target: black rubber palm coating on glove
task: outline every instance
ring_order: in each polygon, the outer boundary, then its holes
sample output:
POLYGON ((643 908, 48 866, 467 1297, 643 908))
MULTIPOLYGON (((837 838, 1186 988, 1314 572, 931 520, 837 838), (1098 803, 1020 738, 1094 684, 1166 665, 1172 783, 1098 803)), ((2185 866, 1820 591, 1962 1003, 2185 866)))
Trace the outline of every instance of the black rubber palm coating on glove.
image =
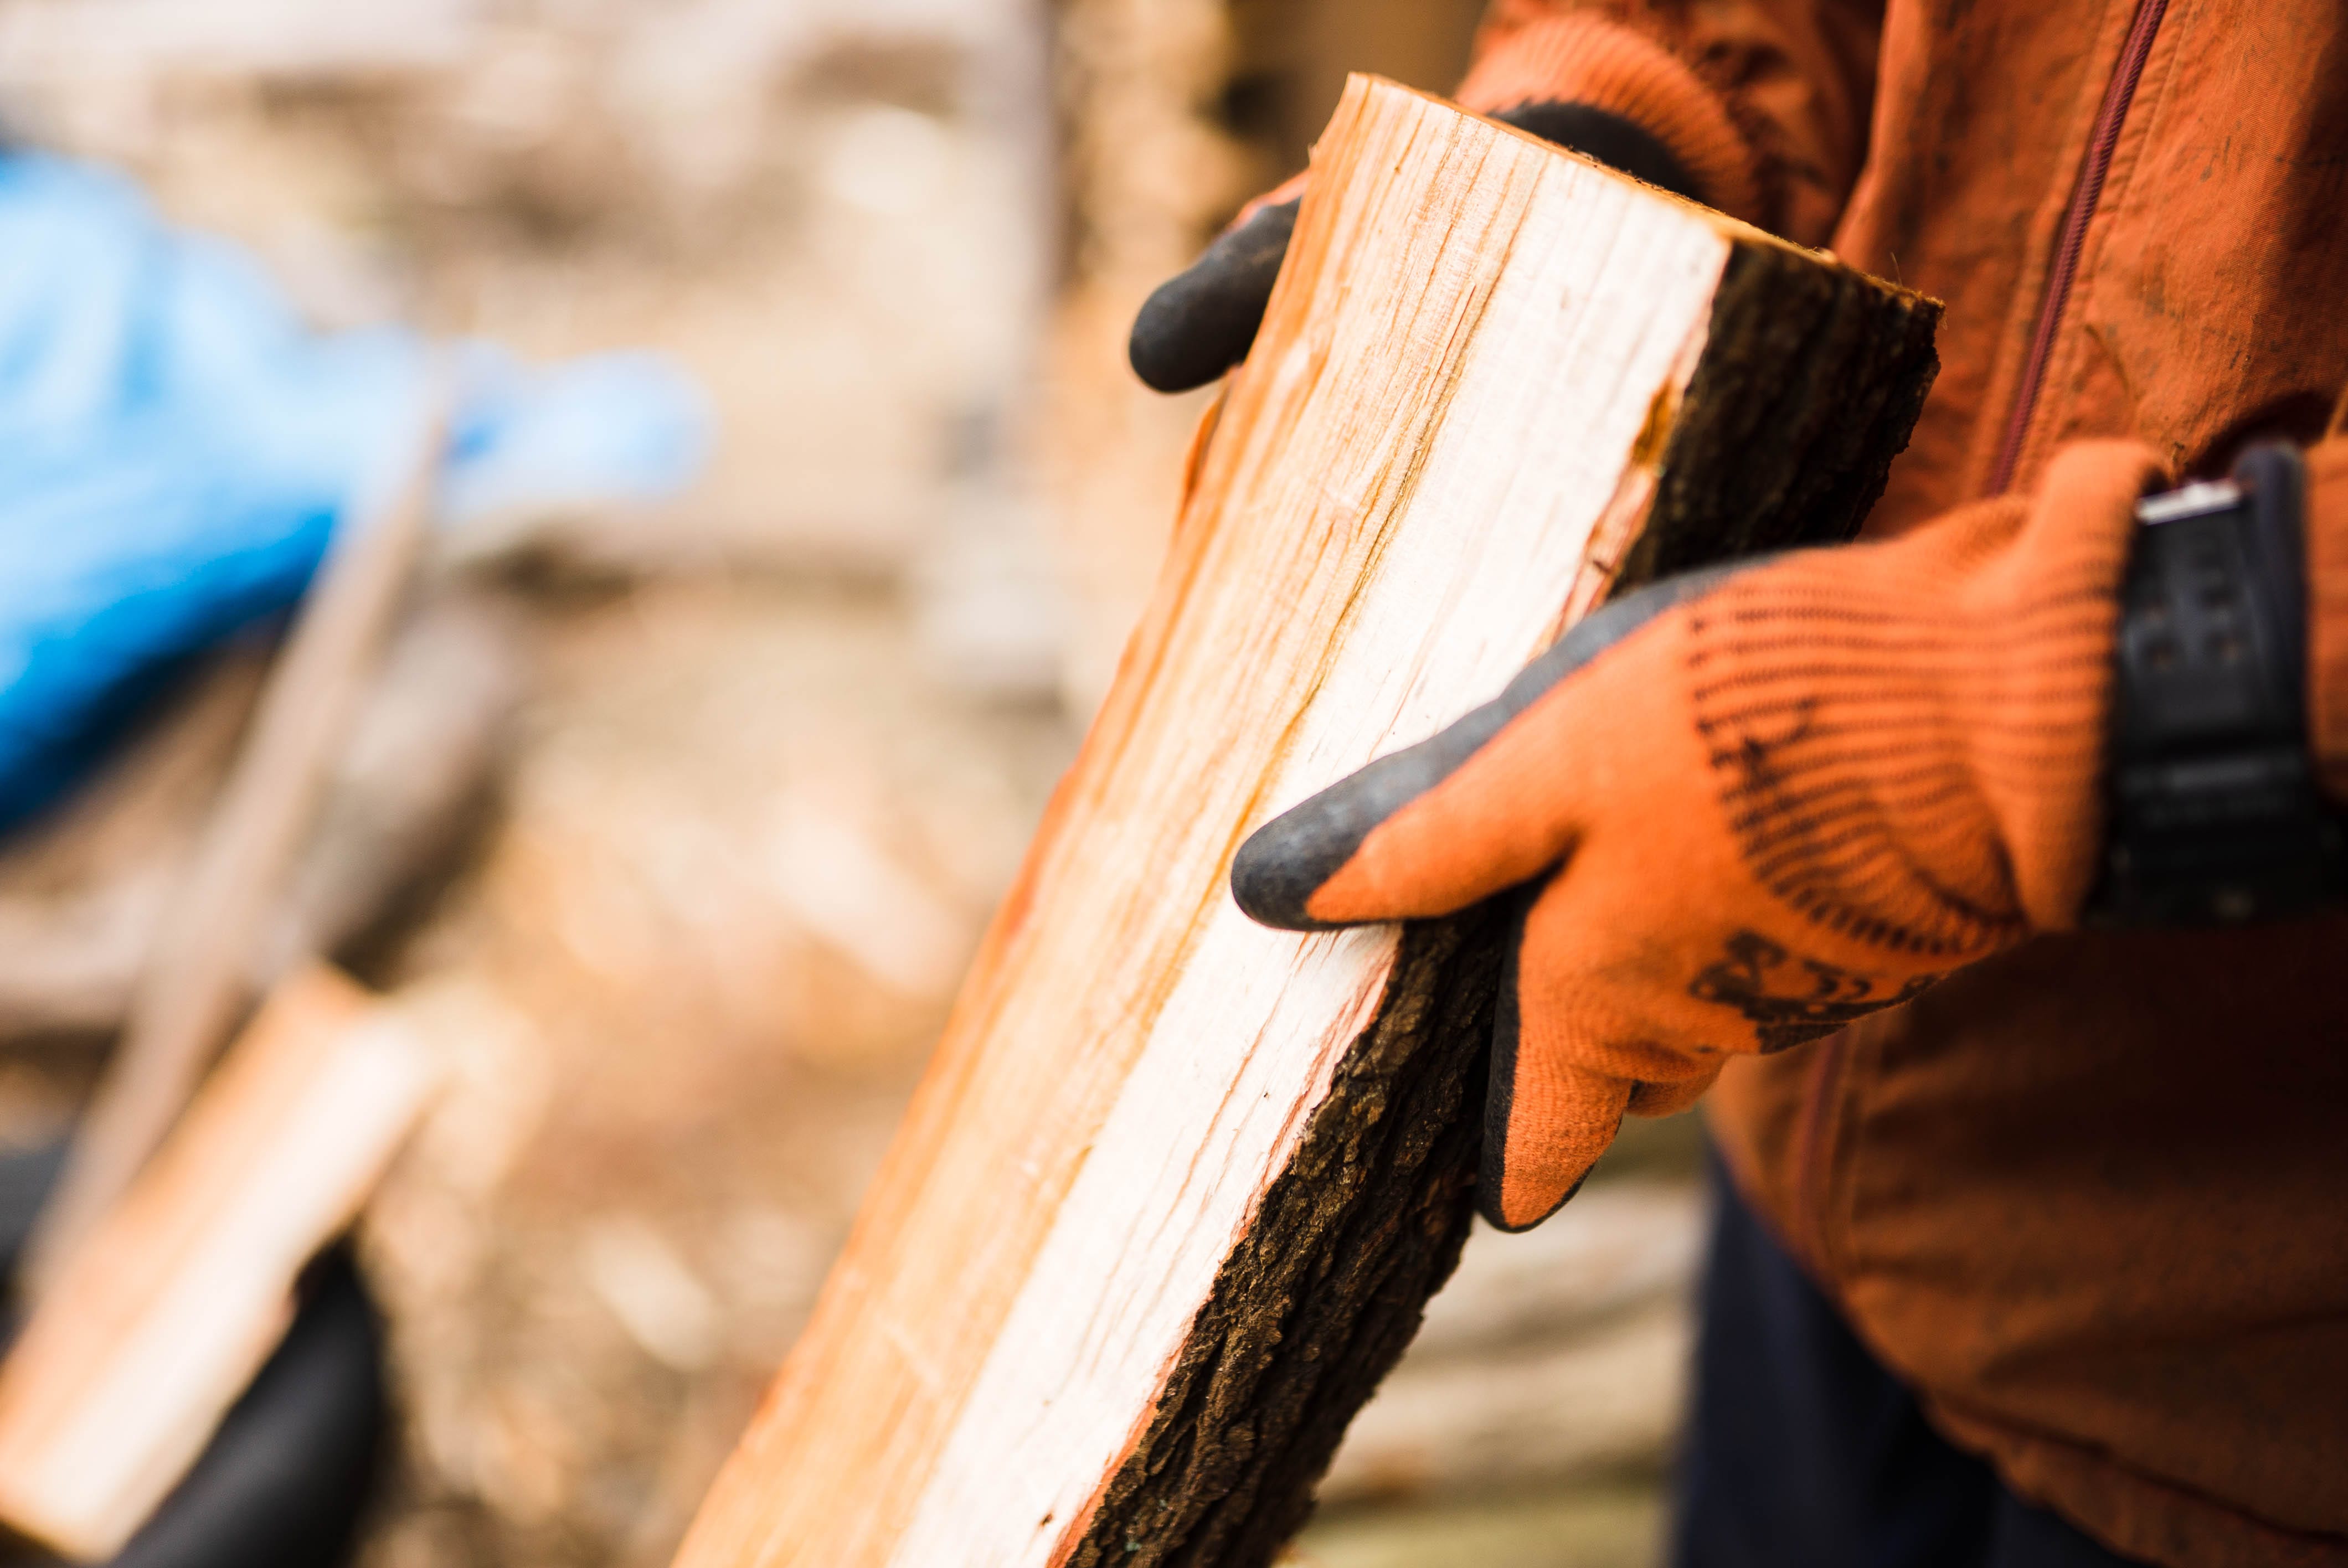
POLYGON ((1235 901, 1248 917, 1266 926, 1291 930, 1334 930, 1355 922, 1317 919, 1306 909, 1309 898, 1356 855, 1369 833, 1455 773, 1538 699, 1660 614, 1769 558, 1756 559, 1675 576, 1627 595, 1587 615, 1509 682, 1500 694, 1426 741, 1379 759, 1256 829, 1237 851, 1230 880, 1235 901))

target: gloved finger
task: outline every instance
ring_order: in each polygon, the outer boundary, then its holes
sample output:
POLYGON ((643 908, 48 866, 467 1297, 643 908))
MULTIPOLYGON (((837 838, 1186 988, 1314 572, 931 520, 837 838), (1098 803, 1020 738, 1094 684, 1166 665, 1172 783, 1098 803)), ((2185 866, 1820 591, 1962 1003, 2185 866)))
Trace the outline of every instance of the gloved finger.
POLYGON ((1520 1071, 1502 1071, 1497 1054, 1488 1092, 1485 1151, 1479 1183, 1479 1211, 1500 1230, 1521 1231, 1540 1223, 1570 1201, 1618 1134, 1624 1115, 1659 1118, 1691 1109, 1719 1076, 1716 1065, 1700 1078, 1674 1083, 1633 1082, 1568 1062, 1550 1063, 1529 1082, 1520 1071))
POLYGON ((1241 910, 1266 926, 1302 930, 1448 913, 1541 873, 1566 851, 1572 829, 1571 778, 1553 766, 1542 734, 1519 723, 1537 703, 1665 611, 1709 590, 1752 561, 1673 578, 1631 594, 1589 615, 1517 677, 1500 695, 1427 741, 1377 761, 1256 829, 1237 853, 1231 881, 1241 910), (1528 790, 1519 774, 1529 766, 1539 785, 1528 790))
POLYGON ((1544 1063, 1535 1078, 1502 1073, 1496 1064, 1488 1095, 1486 1135, 1478 1188, 1478 1210, 1495 1227, 1510 1232, 1527 1230, 1552 1214, 1576 1194, 1590 1172, 1616 1137, 1634 1085, 1564 1061, 1544 1063))
POLYGON ((1546 883, 1517 893, 1497 1006, 1477 1204, 1485 1219, 1502 1230, 1523 1231, 1547 1217, 1570 1199, 1616 1134, 1636 1088, 1634 1081, 1581 1065, 1550 1039, 1526 1038, 1521 958, 1529 916, 1546 883))
POLYGON ((1719 1058, 1675 1049, 1650 1037, 1646 1020, 1616 1006, 1604 964, 1560 962, 1575 934, 1611 934, 1619 924, 1592 910, 1570 866, 1504 895, 1509 920, 1493 1031, 1479 1204, 1488 1220, 1503 1229, 1520 1230, 1538 1223, 1569 1200, 1617 1133, 1623 1115, 1664 1116, 1691 1106, 1720 1074, 1719 1058))
POLYGON ((1155 390, 1172 394, 1211 383, 1245 357, 1258 332, 1296 221, 1301 197, 1264 206, 1217 239, 1191 266, 1157 288, 1138 313, 1128 343, 1129 362, 1141 380, 1155 390))

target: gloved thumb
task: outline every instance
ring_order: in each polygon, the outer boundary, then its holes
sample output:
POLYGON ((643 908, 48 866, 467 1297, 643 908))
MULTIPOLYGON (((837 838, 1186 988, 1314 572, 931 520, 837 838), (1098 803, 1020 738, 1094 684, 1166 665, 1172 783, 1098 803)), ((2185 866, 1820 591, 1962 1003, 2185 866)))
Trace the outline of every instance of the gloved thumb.
POLYGON ((1478 1208, 1488 1221, 1502 1230, 1521 1231, 1540 1223, 1568 1201, 1613 1140, 1638 1089, 1631 1081, 1593 1071, 1552 1052, 1526 1053, 1518 1050, 1519 1031, 1505 1026, 1498 1031, 1487 1103, 1484 1151, 1478 1185, 1478 1208))
POLYGON ((1279 928, 1309 929, 1449 913, 1541 874, 1570 848, 1577 820, 1573 769, 1556 766, 1556 738, 1541 729, 1556 712, 1541 706, 1566 683, 1664 611, 1711 589, 1747 563, 1673 578, 1626 596, 1585 618, 1488 702, 1426 742, 1380 759, 1258 828, 1235 856, 1231 880, 1235 900, 1252 919, 1279 928))

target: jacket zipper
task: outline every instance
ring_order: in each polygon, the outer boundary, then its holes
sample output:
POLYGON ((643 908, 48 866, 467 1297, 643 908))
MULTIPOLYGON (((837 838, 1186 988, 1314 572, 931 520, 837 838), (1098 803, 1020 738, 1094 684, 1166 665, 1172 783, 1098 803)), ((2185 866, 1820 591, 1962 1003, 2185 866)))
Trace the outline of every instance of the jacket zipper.
POLYGON ((2117 142, 2167 7, 2168 0, 2140 0, 2115 74, 2107 87, 2064 221, 2027 360, 1988 487, 1989 495, 2002 495, 2012 483, 2084 249, 2087 228, 2096 211, 2117 142))
MULTIPOLYGON (((2103 98, 2065 219, 2027 360, 1988 488, 1989 495, 2001 494, 2011 485, 2083 252, 2087 228, 2096 211, 2116 149, 2168 0, 2139 0, 2115 72, 2103 98)), ((1817 1277, 1828 1278, 1825 1211, 1828 1154, 1835 1129, 1837 1099, 1846 1051, 1844 1037, 1838 1033, 1818 1043, 1797 1131, 1796 1197, 1804 1250, 1817 1277)))

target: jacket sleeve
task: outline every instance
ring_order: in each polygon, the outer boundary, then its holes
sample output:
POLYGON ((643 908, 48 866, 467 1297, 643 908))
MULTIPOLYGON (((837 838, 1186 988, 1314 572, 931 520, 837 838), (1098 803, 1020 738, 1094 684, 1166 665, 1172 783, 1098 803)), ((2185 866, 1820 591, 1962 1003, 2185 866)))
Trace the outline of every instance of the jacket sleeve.
POLYGON ((1540 98, 1581 103, 1630 120, 1655 137, 1686 167, 1713 205, 1803 244, 1822 245, 1832 231, 1865 158, 1884 0, 1494 0, 1479 29, 1473 64, 1457 96, 1465 106, 1487 113, 1540 98))

